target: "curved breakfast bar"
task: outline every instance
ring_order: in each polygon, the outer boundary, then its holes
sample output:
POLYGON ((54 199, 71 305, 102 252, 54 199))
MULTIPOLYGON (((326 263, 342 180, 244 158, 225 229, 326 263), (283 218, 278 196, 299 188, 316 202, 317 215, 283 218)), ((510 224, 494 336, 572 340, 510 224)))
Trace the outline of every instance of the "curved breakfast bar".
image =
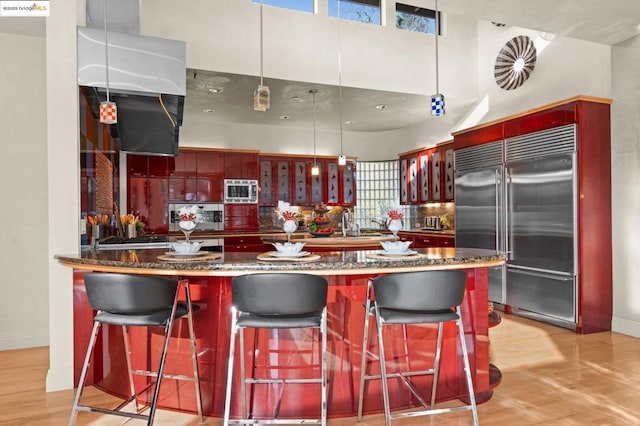
MULTIPOLYGON (((356 416, 364 314, 364 303, 368 279, 386 273, 449 269, 467 270, 467 286, 462 308, 476 397, 480 403, 491 397, 488 339, 488 267, 504 264, 505 256, 490 250, 442 247, 416 250, 418 254, 405 258, 385 257, 376 250, 343 250, 314 252, 306 259, 265 259, 264 253, 250 252, 215 253, 199 262, 166 260, 165 249, 86 251, 73 255, 55 255, 60 264, 74 268, 74 356, 75 378, 77 382, 92 323, 93 314, 84 294, 83 274, 89 271, 171 276, 189 279, 193 302, 200 306, 194 317, 204 411, 207 416, 222 417, 228 356, 231 296, 231 277, 242 274, 264 272, 303 272, 325 276, 329 282, 328 308, 329 354, 328 417, 352 417, 356 416)), ((254 352, 249 344, 244 356, 247 365, 262 374, 269 374, 265 366, 278 362, 277 375, 300 378, 319 365, 316 347, 306 346, 303 331, 281 330, 262 330, 246 340, 257 345, 254 352)), ((93 362, 88 381, 108 392, 118 395, 127 395, 127 380, 120 327, 109 327, 96 350, 102 359, 93 362)), ((444 401, 464 396, 462 364, 456 344, 454 327, 445 328, 441 371, 437 400, 444 401)), ((390 341, 387 352, 402 362, 410 362, 413 368, 427 367, 435 344, 435 328, 409 328, 411 353, 405 354, 402 333, 395 333, 399 338, 390 341)), ((280 408, 280 417, 315 415, 319 402, 313 393, 288 384, 280 408)), ((162 385, 159 407, 192 412, 196 411, 192 385, 166 380, 162 385)), ((166 366, 167 372, 188 374, 191 365, 186 326, 177 322, 166 366)), ((141 331, 132 335, 134 363, 153 364, 162 336, 152 331, 141 331)), ((250 410, 256 416, 270 416, 279 403, 280 389, 262 386, 249 392, 250 410)), ((407 389, 399 383, 390 382, 391 410, 411 409, 419 404, 407 389)), ((368 386, 363 414, 381 413, 383 408, 379 381, 372 381, 368 386)), ((239 399, 233 399, 232 416, 240 411, 239 399)), ((377 362, 369 366, 376 372, 377 362)))

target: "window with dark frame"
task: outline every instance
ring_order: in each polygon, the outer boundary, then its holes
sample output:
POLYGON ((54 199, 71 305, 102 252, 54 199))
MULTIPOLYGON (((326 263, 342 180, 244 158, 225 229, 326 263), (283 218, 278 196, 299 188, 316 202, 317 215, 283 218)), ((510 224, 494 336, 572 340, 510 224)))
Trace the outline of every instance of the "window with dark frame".
MULTIPOLYGON (((436 34, 436 12, 433 10, 405 4, 396 3, 396 14, 395 18, 396 24, 396 28, 419 32, 423 32, 429 34, 436 34)), ((440 12, 438 18, 441 19, 440 12)))
POLYGON ((338 3, 339 1, 340 13, 340 18, 342 19, 378 25, 381 25, 381 13, 380 0, 329 0, 329 16, 338 17, 338 3))

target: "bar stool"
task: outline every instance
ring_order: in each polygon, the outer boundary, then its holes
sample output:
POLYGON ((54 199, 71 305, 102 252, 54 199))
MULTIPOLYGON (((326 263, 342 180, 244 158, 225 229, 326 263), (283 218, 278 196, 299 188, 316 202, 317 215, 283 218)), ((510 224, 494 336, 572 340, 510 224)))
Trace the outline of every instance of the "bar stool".
MULTIPOLYGON (((459 411, 471 411, 474 425, 478 425, 478 417, 460 308, 464 295, 466 283, 466 272, 457 270, 427 271, 389 274, 369 280, 366 299, 358 408, 357 420, 362 420, 365 382, 372 379, 381 379, 386 426, 390 426, 392 419, 398 418, 431 415, 459 411), (383 329, 386 325, 395 324, 404 326, 419 324, 437 324, 438 328, 433 368, 427 370, 398 372, 387 374, 384 349, 383 329), (462 352, 465 375, 470 404, 448 408, 435 408, 435 403, 441 352, 443 324, 448 321, 455 321, 457 325, 457 334, 462 352), (391 377, 400 379, 423 406, 425 410, 391 414, 387 379, 391 377), (378 345, 378 356, 380 367, 380 375, 370 375, 366 373, 368 346, 369 316, 375 317, 377 327, 378 345), (408 379, 412 376, 423 376, 432 375, 431 397, 430 404, 426 403, 408 379), (376 299, 372 299, 372 290, 376 299)), ((406 332, 403 337, 406 346, 406 332)))
POLYGON ((327 337, 327 297, 328 283, 326 279, 320 276, 300 273, 260 273, 237 276, 232 279, 232 315, 229 356, 224 417, 224 425, 233 424, 317 424, 326 425, 327 399, 327 363, 326 359, 327 337), (321 336, 321 378, 268 378, 246 377, 245 367, 244 332, 246 328, 261 329, 293 329, 318 328, 321 336), (249 418, 247 411, 246 385, 265 384, 278 384, 285 385, 290 383, 321 384, 321 408, 320 419, 277 419, 277 412, 272 419, 263 419, 249 418), (236 336, 239 336, 240 356, 240 372, 242 419, 230 419, 231 398, 236 336))
POLYGON ((203 415, 192 312, 193 311, 188 281, 146 276, 109 273, 87 273, 84 277, 86 291, 89 304, 96 312, 93 329, 88 346, 68 426, 74 425, 78 411, 86 411, 144 420, 149 426, 153 424, 162 377, 194 382, 199 420, 203 423, 203 415), (98 333, 102 324, 122 326, 130 390, 131 395, 114 409, 108 409, 79 404, 85 384, 86 376, 98 333), (127 330, 128 326, 164 327, 164 340, 157 371, 133 370, 130 357, 130 344, 127 330), (187 317, 193 367, 193 376, 163 374, 169 339, 175 318, 187 317), (148 414, 141 414, 146 407, 139 408, 137 397, 148 390, 153 386, 153 391, 148 414), (151 382, 137 393, 132 379, 134 374, 152 378, 151 382), (178 289, 179 285, 185 289, 186 303, 178 301, 178 289), (121 410, 132 402, 135 406, 135 413, 121 410))

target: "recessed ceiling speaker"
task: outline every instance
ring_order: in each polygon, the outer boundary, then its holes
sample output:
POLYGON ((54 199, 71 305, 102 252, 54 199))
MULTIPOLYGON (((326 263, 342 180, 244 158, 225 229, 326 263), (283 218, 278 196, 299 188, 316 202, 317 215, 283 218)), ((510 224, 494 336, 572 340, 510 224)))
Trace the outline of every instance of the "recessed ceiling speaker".
POLYGON ((512 90, 521 86, 530 76, 535 68, 537 57, 537 52, 533 41, 527 36, 522 35, 513 38, 506 43, 497 56, 494 68, 494 74, 495 80, 499 87, 505 90, 512 90))

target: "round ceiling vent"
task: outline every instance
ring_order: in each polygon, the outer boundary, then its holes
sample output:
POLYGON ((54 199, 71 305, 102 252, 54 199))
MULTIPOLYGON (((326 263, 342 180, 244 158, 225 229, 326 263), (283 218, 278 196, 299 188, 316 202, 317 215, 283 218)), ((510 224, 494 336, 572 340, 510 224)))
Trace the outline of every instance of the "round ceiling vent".
POLYGON ((534 69, 536 64, 537 54, 535 46, 533 42, 529 37, 521 35, 513 38, 506 43, 497 56, 494 68, 494 75, 496 83, 504 90, 512 90, 517 88, 523 84, 530 76, 534 69))

